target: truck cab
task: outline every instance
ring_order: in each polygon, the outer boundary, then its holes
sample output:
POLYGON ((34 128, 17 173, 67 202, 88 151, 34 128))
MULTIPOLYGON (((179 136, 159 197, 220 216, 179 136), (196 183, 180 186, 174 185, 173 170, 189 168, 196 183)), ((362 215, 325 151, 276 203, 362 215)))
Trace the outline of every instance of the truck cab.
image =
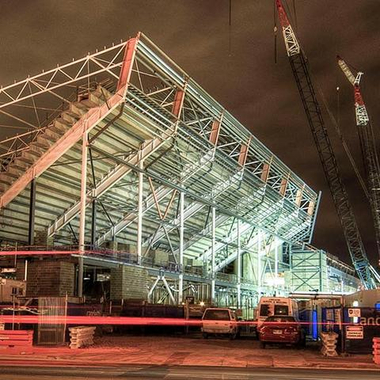
POLYGON ((297 302, 293 299, 285 297, 261 297, 258 307, 257 314, 257 330, 259 330, 261 326, 266 319, 271 316, 290 316, 298 318, 298 307, 297 302))

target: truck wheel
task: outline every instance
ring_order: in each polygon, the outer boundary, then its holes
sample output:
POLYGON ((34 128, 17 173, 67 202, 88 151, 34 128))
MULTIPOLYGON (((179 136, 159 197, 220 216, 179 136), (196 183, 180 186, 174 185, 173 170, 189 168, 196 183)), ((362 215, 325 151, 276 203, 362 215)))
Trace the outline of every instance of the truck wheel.
POLYGON ((266 345, 266 343, 261 341, 260 343, 260 347, 263 349, 265 349, 266 345))
POLYGON ((208 334, 207 333, 203 333, 202 335, 204 339, 208 339, 208 334))
POLYGON ((236 331, 235 333, 230 334, 230 339, 232 340, 236 339, 237 335, 236 331))

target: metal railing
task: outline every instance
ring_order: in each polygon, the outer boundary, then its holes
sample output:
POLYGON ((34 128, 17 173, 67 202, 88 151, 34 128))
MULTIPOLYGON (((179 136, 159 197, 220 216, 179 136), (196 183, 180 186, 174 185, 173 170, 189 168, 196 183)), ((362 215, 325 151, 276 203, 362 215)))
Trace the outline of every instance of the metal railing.
MULTIPOLYGON (((177 263, 169 261, 157 261, 151 257, 143 257, 139 260, 137 254, 129 252, 96 247, 91 245, 86 245, 81 253, 79 249, 79 245, 41 246, 11 246, 0 247, 0 257, 2 252, 14 252, 14 255, 36 255, 40 254, 63 255, 73 255, 78 256, 82 254, 87 258, 91 258, 124 264, 134 265, 161 270, 165 273, 169 272, 178 274, 182 272, 186 275, 193 277, 198 277, 204 280, 211 280, 211 276, 204 267, 185 265, 181 265, 177 263)), ((216 272, 216 280, 231 284, 238 284, 238 279, 236 274, 216 272)), ((245 279, 240 282, 247 286, 254 286, 255 284, 245 279)))

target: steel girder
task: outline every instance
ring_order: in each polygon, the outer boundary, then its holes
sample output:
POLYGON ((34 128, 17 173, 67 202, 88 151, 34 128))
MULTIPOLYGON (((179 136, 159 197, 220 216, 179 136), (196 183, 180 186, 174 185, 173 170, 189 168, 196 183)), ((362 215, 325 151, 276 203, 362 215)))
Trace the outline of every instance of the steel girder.
MULTIPOLYGON (((158 215, 156 201, 162 209, 166 198, 176 190, 184 192, 186 214, 184 251, 191 256, 191 247, 197 244, 206 244, 204 235, 209 233, 204 221, 209 206, 214 205, 218 213, 217 222, 237 217, 253 226, 259 225, 287 240, 308 241, 316 214, 317 195, 234 118, 149 40, 141 35, 134 48, 135 55, 129 57, 130 77, 126 84, 123 103, 119 103, 101 122, 94 123, 89 135, 90 144, 96 155, 94 163, 95 180, 87 194, 87 205, 94 199, 99 199, 108 209, 112 223, 103 215, 98 216, 98 245, 115 237, 131 243, 137 216, 137 193, 133 186, 124 184, 134 182, 140 160, 144 162, 143 170, 145 179, 151 178, 156 188, 154 201, 153 192, 144 180, 144 238, 148 246, 160 244, 169 234, 175 253, 178 249, 178 215, 175 210, 176 199, 164 222, 158 215), (165 234, 161 232, 153 240, 153 234, 160 225, 170 226, 165 234), (111 154, 106 150, 107 143, 115 145, 115 149, 111 154), (183 99, 178 98, 178 90, 183 91, 183 99), (123 198, 128 202, 123 209, 123 198), (183 101, 182 107, 177 106, 183 101)), ((128 43, 123 43, 46 73, 57 78, 54 88, 49 78, 50 84, 31 91, 27 94, 11 95, 8 91, 23 88, 26 82, 19 83, 20 87, 8 86, 0 95, 8 97, 9 105, 54 93, 53 98, 62 99, 72 84, 102 74, 109 79, 107 89, 112 93, 117 92, 120 70, 128 43), (81 65, 90 66, 86 75, 80 70, 81 65), (77 74, 62 74, 78 68, 77 74), (97 68, 92 69, 90 62, 96 63, 97 68)), ((68 237, 64 227, 70 221, 75 229, 78 224, 78 189, 69 197, 63 193, 58 195, 63 202, 56 206, 63 211, 50 222, 49 235, 56 236, 57 241, 65 241, 68 237)), ((48 176, 54 181, 64 172, 65 177, 70 169, 74 171, 80 159, 75 153, 80 151, 76 143, 56 163, 40 175, 41 189, 46 188, 47 184, 44 178, 48 176)), ((49 196, 40 192, 37 196, 37 219, 42 215, 42 208, 38 206, 39 197, 49 196)), ((11 208, 27 197, 23 193, 11 203, 11 208)), ((33 79, 33 83, 44 80, 42 74, 33 79)))

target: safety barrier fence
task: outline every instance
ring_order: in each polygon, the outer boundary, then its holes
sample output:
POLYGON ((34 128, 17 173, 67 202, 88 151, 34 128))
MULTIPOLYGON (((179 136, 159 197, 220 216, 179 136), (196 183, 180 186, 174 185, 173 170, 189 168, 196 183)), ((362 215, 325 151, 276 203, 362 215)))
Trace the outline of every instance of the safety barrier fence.
POLYGON ((380 337, 375 337, 377 338, 373 338, 373 360, 375 363, 376 364, 380 365, 380 337))
POLYGON ((338 355, 336 350, 337 346, 338 334, 333 332, 321 332, 320 337, 321 335, 322 345, 321 353, 325 356, 331 357, 332 356, 336 356, 338 355))
POLYGON ((17 346, 32 346, 33 342, 33 330, 3 330, 1 331, 0 332, 0 346, 10 346, 8 347, 17 346))

